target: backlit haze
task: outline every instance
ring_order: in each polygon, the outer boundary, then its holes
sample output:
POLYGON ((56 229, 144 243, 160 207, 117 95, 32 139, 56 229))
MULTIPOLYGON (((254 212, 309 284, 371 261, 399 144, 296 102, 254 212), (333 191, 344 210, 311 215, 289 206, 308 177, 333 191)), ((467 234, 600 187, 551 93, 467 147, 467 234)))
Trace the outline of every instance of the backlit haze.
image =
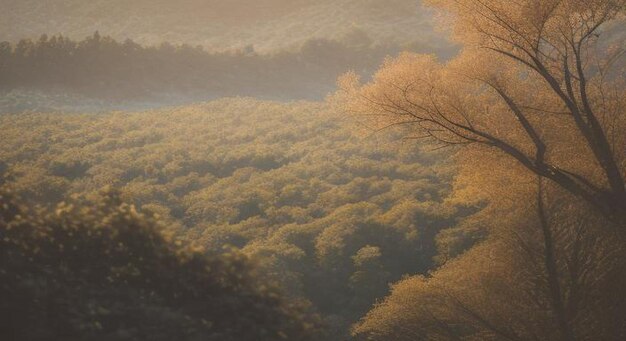
POLYGON ((337 39, 356 31, 363 31, 376 42, 416 43, 442 47, 441 37, 434 34, 431 24, 431 13, 415 0, 175 0, 97 0, 93 1, 75 0, 1 0, 0 40, 14 40, 29 36, 36 36, 44 32, 51 34, 62 34, 79 39, 98 30, 117 39, 131 38, 141 43, 160 43, 164 41, 179 43, 199 44, 211 49, 229 49, 252 45, 259 51, 268 51, 295 46, 308 39, 317 38, 337 39))

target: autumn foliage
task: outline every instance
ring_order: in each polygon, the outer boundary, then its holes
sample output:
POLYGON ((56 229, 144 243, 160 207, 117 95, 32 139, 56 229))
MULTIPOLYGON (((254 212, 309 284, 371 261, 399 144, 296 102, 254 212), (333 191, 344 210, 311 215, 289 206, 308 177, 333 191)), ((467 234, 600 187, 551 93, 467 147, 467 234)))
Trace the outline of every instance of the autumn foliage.
POLYGON ((354 333, 372 340, 456 339, 469 340, 558 340, 623 339, 626 332, 624 296, 619 288, 624 285, 625 167, 626 130, 624 72, 626 63, 619 29, 626 9, 624 1, 428 1, 444 12, 444 20, 453 26, 453 37, 464 45, 461 54, 445 64, 432 56, 408 54, 387 61, 371 82, 362 85, 353 73, 340 79, 341 90, 334 98, 341 111, 355 116, 364 124, 378 130, 398 129, 406 139, 424 141, 437 147, 454 149, 460 170, 456 177, 453 197, 463 202, 488 203, 485 209, 463 223, 490 225, 488 239, 461 257, 451 261, 427 277, 415 277, 396 284, 391 295, 355 327, 354 333))

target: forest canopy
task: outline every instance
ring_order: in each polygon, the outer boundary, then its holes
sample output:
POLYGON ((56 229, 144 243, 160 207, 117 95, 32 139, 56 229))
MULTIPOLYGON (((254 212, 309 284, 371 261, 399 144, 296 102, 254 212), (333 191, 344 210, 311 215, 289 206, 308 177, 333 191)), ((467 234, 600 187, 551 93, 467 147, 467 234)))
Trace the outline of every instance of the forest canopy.
POLYGON ((246 99, 225 99, 201 105, 133 113, 86 114, 38 113, 0 116, 5 136, 0 151, 12 188, 29 201, 50 204, 72 196, 91 196, 110 184, 120 190, 121 198, 144 212, 153 212, 183 243, 210 251, 232 245, 260 263, 264 274, 288 290, 292 296, 308 300, 324 316, 330 329, 339 335, 368 310, 369 306, 388 292, 388 283, 400 279, 404 274, 429 271, 440 260, 454 258, 482 237, 482 229, 453 229, 458 218, 471 212, 475 208, 446 203, 452 169, 436 155, 411 144, 398 148, 393 136, 358 136, 348 122, 337 121, 326 105, 306 102, 287 104, 246 99))

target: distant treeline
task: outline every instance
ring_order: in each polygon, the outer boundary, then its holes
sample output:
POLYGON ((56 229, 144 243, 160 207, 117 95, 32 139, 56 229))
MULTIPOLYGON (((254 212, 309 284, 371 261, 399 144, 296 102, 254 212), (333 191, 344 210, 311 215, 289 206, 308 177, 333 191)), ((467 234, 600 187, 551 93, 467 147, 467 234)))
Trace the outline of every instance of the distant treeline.
POLYGON ((403 47, 374 45, 365 34, 352 36, 342 41, 324 40, 308 40, 297 50, 264 55, 256 53, 253 46, 236 51, 220 52, 210 52, 199 46, 163 44, 156 46, 144 47, 130 40, 120 42, 97 33, 81 41, 75 41, 62 36, 42 36, 37 40, 24 39, 16 43, 0 42, 0 90, 7 91, 18 89, 59 90, 97 98, 119 100, 157 98, 164 95, 193 97, 199 99, 207 99, 226 96, 252 96, 277 99, 320 99, 333 89, 338 75, 350 69, 367 75, 374 71, 386 55, 400 51, 403 47))

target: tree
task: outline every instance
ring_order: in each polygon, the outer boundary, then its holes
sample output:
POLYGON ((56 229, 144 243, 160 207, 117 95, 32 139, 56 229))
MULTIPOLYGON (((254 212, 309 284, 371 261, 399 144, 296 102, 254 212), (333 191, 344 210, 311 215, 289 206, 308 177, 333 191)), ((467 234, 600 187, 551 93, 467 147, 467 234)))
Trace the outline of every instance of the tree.
POLYGON ((593 206, 609 219, 619 225, 626 225, 626 189, 624 178, 626 159, 626 93, 623 76, 624 50, 611 43, 611 26, 618 24, 626 12, 626 0, 524 0, 515 2, 500 0, 429 0, 430 4, 447 11, 454 24, 454 37, 465 46, 460 55, 448 63, 439 63, 434 57, 405 54, 394 60, 388 60, 369 85, 361 85, 354 74, 348 74, 339 81, 342 91, 337 96, 345 111, 357 114, 376 129, 404 127, 408 139, 427 139, 443 146, 464 146, 482 155, 498 153, 506 155, 524 168, 526 172, 548 179, 563 189, 593 206))
POLYGON ((463 255, 447 263, 429 276, 417 276, 403 280, 394 285, 391 295, 373 309, 354 329, 355 334, 369 340, 564 340, 622 340, 626 335, 626 323, 623 318, 626 308, 626 296, 621 289, 626 283, 625 247, 619 240, 608 238, 602 224, 604 217, 592 214, 558 194, 561 190, 553 186, 545 186, 541 182, 535 202, 520 203, 526 214, 517 217, 511 224, 493 231, 489 238, 463 255))
POLYGON ((622 316, 626 310, 626 299, 619 288, 625 286, 624 228, 626 224, 625 167, 626 129, 624 71, 624 51, 611 43, 625 39, 618 36, 626 9, 625 1, 527 0, 518 1, 484 0, 432 0, 428 3, 448 11, 456 39, 463 44, 463 51, 450 62, 440 63, 432 56, 405 54, 386 62, 370 83, 363 85, 353 73, 340 79, 341 90, 334 99, 346 112, 357 115, 365 125, 377 131, 396 127, 406 139, 428 140, 440 148, 455 147, 459 167, 453 198, 484 209, 462 223, 466 226, 487 226, 487 239, 454 260, 442 258, 444 266, 428 275, 409 278, 396 284, 390 296, 371 311, 353 331, 370 340, 543 340, 624 339, 626 331, 622 316))

